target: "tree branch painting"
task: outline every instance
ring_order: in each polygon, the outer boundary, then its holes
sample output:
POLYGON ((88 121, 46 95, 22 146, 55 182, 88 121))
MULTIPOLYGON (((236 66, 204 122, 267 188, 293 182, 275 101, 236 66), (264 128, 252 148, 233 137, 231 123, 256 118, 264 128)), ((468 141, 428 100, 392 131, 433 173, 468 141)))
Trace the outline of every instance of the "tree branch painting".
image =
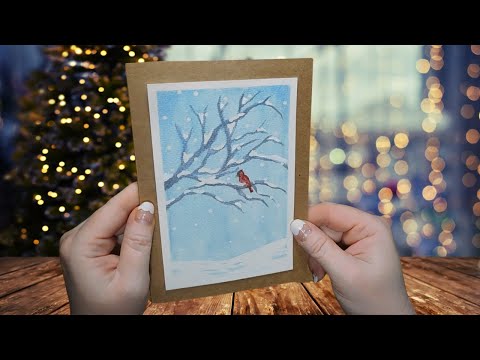
POLYGON ((262 95, 260 90, 252 95, 247 95, 244 91, 236 102, 230 102, 227 97, 220 95, 216 103, 215 114, 212 118, 208 117, 208 106, 199 109, 189 104, 189 110, 196 122, 190 121, 185 127, 175 123, 176 134, 181 146, 180 158, 177 167, 172 174, 165 174, 164 187, 166 191, 174 187, 178 188, 178 184, 184 180, 189 180, 188 185, 172 198, 167 200, 166 205, 167 210, 188 196, 206 196, 226 206, 230 206, 242 212, 244 204, 248 202, 257 202, 267 207, 271 204, 276 202, 273 196, 262 191, 269 189, 286 193, 286 189, 263 179, 249 178, 243 172, 242 168, 262 162, 268 162, 284 168, 287 175, 288 163, 287 159, 276 154, 271 154, 265 149, 267 144, 285 145, 279 138, 268 133, 264 126, 267 121, 284 121, 282 113, 276 105, 271 102, 271 96, 262 95), (268 118, 255 125, 253 131, 250 127, 240 126, 252 113, 261 108, 266 108, 270 109, 268 118), (231 189, 233 197, 228 200, 215 194, 215 188, 231 189), (200 133, 200 139, 193 139, 192 135, 195 131, 200 133), (234 109, 233 115, 227 116, 227 110, 234 109), (236 178, 241 170, 244 177, 236 178))

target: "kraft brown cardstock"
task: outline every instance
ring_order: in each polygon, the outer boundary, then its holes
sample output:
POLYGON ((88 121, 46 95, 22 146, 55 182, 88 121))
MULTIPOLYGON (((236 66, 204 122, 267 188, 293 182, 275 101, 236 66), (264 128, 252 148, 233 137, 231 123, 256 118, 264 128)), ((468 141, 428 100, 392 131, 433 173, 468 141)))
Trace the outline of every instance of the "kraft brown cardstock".
MULTIPOLYGON (((308 209, 308 186, 312 75, 313 59, 280 59, 274 60, 197 61, 130 63, 126 64, 127 81, 133 130, 140 202, 151 201, 158 210, 154 169, 147 89, 147 84, 184 82, 234 80, 273 78, 298 78, 297 91, 295 175, 294 210, 294 218, 306 219, 308 209)), ((152 302, 164 302, 209 296, 256 288, 260 288, 282 283, 311 281, 312 277, 307 264, 307 257, 295 241, 293 249, 293 270, 250 278, 202 286, 165 291, 161 238, 157 219, 155 227, 150 264, 151 281, 150 286, 150 297, 152 302)))

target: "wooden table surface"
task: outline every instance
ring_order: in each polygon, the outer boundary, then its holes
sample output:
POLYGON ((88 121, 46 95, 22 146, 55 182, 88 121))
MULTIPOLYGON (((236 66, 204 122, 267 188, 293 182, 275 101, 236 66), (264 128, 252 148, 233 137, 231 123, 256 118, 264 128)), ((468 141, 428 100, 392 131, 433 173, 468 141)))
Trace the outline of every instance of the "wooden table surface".
MULTIPOLYGON (((144 313, 153 315, 168 314, 304 314, 312 315, 333 314, 344 314, 334 296, 329 278, 327 277, 318 283, 291 283, 265 288, 226 294, 217 296, 159 304, 150 304, 144 313)), ((480 314, 480 258, 427 258, 403 257, 402 262, 407 291, 418 314, 480 314)), ((58 258, 38 258, 0 258, 0 314, 69 314, 68 299, 58 258)))

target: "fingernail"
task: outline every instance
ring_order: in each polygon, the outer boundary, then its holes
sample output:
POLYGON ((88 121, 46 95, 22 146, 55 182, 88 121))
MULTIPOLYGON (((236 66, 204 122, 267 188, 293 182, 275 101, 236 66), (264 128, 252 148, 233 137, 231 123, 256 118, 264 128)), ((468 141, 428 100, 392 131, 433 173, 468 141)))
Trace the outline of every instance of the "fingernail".
POLYGON ((290 224, 290 228, 292 233, 297 241, 301 242, 305 241, 307 237, 312 231, 310 227, 304 221, 297 219, 290 224))
POLYGON ((143 223, 149 225, 153 222, 154 212, 154 206, 152 203, 148 202, 143 202, 137 209, 136 215, 135 216, 135 220, 140 223, 143 223))
POLYGON ((319 279, 318 276, 312 273, 313 277, 313 281, 314 283, 318 283, 319 279))

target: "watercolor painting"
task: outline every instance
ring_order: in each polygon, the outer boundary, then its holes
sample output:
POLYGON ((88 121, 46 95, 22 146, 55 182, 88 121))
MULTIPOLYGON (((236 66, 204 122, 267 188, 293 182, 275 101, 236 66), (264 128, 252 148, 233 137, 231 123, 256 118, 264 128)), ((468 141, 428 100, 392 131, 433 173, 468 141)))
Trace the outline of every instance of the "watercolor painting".
POLYGON ((293 269, 292 239, 288 226, 293 219, 295 156, 295 138, 297 78, 279 78, 275 79, 263 79, 154 84, 147 84, 150 116, 157 197, 166 290, 212 284, 286 271, 293 269))

